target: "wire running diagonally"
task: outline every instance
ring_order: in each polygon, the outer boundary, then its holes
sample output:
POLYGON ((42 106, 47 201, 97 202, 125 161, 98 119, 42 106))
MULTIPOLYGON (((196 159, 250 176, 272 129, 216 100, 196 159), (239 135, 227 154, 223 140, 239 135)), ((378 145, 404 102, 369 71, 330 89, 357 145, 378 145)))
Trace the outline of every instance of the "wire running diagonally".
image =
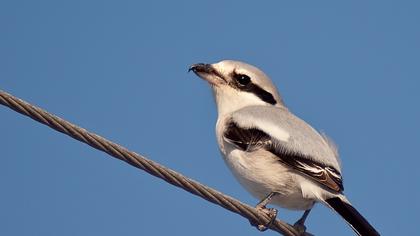
MULTIPOLYGON (((52 128, 53 129, 80 141, 94 148, 104 152, 135 167, 143 170, 150 174, 159 178, 171 184, 181 188, 210 202, 218 205, 230 211, 240 215, 253 222, 259 222, 266 225, 270 220, 268 216, 259 212, 254 208, 220 192, 184 176, 177 172, 161 165, 104 138, 96 134, 90 132, 67 121, 45 111, 5 92, 0 89, 0 104, 52 128)), ((270 229, 287 236, 298 236, 299 234, 292 226, 280 220, 276 220, 270 225, 270 229)))

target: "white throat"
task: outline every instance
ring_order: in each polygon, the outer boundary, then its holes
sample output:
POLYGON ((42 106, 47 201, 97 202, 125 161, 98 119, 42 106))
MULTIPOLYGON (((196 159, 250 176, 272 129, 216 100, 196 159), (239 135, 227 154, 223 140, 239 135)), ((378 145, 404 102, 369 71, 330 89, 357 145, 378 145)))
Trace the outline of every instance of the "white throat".
POLYGON ((245 107, 252 106, 265 106, 270 105, 263 101, 252 93, 245 92, 236 90, 228 86, 218 87, 213 86, 213 91, 217 106, 218 112, 219 117, 233 112, 245 107))

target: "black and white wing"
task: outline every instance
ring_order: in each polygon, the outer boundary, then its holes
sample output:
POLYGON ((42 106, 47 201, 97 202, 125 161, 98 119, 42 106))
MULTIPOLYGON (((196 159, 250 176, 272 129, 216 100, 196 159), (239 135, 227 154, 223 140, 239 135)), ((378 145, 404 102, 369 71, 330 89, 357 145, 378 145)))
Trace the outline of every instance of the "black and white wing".
POLYGON ((232 118, 227 124, 223 137, 226 141, 236 146, 243 151, 250 152, 260 149, 264 149, 274 154, 278 159, 281 162, 296 170, 329 189, 336 192, 343 192, 343 187, 342 178, 340 173, 337 169, 330 165, 321 163, 310 156, 299 152, 290 148, 286 142, 277 139, 259 127, 245 127, 241 125, 232 118))

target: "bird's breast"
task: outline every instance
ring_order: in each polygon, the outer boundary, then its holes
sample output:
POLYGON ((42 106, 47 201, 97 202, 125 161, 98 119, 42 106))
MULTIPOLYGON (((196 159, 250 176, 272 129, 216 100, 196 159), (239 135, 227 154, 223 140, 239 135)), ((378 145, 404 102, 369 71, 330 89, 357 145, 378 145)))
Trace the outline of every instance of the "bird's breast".
POLYGON ((224 157, 225 162, 235 177, 245 189, 258 199, 263 199, 271 192, 276 192, 279 194, 273 199, 272 203, 286 208, 300 210, 307 209, 312 206, 313 200, 303 198, 300 184, 297 180, 295 172, 281 163, 270 153, 264 150, 260 150, 252 152, 247 152, 237 149, 230 149, 229 145, 225 145, 227 153, 224 157))

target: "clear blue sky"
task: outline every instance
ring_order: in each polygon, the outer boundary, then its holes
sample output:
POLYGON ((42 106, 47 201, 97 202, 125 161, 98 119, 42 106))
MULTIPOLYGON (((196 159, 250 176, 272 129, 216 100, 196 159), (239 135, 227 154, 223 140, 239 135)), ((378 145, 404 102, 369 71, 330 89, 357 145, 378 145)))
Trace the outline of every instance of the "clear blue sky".
MULTIPOLYGON (((139 1, 20 1, 2 0, 0 6, 0 88, 131 149, 188 176, 252 205, 258 203, 233 178, 220 157, 214 133, 217 112, 208 85, 186 70, 191 63, 214 62, 224 59, 242 60, 258 66, 271 76, 291 110, 317 128, 329 134, 339 146, 343 164, 345 192, 354 205, 385 235, 417 235, 420 192, 419 150, 420 142, 420 69, 420 4, 416 1, 363 1, 339 2, 335 1, 290 3, 275 1, 207 1, 154 1, 150 4, 139 1)), ((267 235, 278 235, 272 232, 259 233, 244 219, 163 182, 119 161, 37 123, 4 107, 0 107, 0 235, 267 235)), ((352 231, 338 215, 318 204, 307 220, 308 230, 316 235, 353 235, 352 231)), ((279 217, 293 223, 302 213, 280 210, 279 217)))

